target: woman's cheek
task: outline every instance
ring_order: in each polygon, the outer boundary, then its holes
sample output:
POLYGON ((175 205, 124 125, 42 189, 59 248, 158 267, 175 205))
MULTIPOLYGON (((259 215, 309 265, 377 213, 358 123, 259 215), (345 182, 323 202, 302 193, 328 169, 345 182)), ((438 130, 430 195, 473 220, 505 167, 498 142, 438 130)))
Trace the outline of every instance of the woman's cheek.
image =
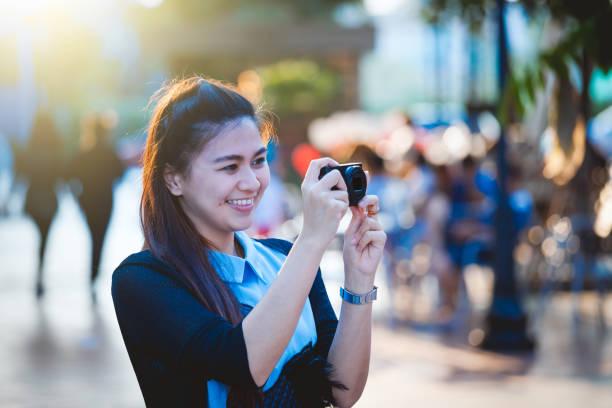
POLYGON ((263 194, 268 186, 270 181, 270 172, 267 162, 264 167, 262 169, 262 175, 260 179, 261 186, 261 190, 260 195, 264 195, 263 194))

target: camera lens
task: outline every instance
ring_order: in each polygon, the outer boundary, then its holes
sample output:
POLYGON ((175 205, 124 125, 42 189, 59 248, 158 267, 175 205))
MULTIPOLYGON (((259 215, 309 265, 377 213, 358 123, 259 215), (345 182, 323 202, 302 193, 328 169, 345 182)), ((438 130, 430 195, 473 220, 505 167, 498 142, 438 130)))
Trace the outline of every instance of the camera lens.
POLYGON ((346 177, 350 184, 351 190, 355 191, 362 190, 364 186, 363 179, 363 172, 361 168, 356 166, 352 166, 346 169, 346 177))

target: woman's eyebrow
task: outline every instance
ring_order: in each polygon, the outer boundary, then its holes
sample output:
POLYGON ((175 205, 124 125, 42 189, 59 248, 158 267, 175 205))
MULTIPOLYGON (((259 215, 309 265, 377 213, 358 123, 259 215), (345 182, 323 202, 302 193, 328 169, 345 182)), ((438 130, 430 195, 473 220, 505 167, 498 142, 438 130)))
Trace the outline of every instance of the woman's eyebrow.
MULTIPOLYGON (((243 160, 243 156, 236 154, 230 154, 232 155, 227 155, 219 157, 214 160, 214 163, 217 163, 227 161, 239 161, 243 160)), ((266 147, 262 147, 252 156, 255 157, 267 152, 267 148, 266 147)))
POLYGON ((267 152, 267 148, 265 147, 263 147, 259 149, 253 156, 254 157, 255 157, 267 152))
POLYGON ((244 158, 240 155, 234 154, 230 155, 227 155, 216 158, 213 162, 216 163, 227 161, 240 161, 244 158))

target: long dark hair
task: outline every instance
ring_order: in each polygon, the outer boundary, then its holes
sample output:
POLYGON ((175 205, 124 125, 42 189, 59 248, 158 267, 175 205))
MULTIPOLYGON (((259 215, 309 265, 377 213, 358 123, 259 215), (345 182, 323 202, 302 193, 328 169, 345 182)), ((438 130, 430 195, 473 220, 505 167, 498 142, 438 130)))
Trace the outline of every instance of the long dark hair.
POLYGON ((187 79, 176 80, 163 87, 154 96, 155 105, 148 129, 148 136, 143 161, 143 191, 141 205, 141 220, 145 241, 144 246, 155 256, 165 261, 177 269, 183 282, 194 297, 198 299, 208 310, 221 316, 234 325, 238 324, 242 318, 237 300, 229 288, 221 279, 210 263, 206 249, 212 249, 212 244, 198 232, 179 204, 178 199, 169 192, 164 181, 164 169, 169 166, 179 173, 187 172, 193 159, 208 142, 218 135, 223 126, 241 118, 252 118, 258 125, 265 143, 271 134, 270 121, 264 120, 251 103, 230 86, 219 82, 199 77, 192 77, 187 79))

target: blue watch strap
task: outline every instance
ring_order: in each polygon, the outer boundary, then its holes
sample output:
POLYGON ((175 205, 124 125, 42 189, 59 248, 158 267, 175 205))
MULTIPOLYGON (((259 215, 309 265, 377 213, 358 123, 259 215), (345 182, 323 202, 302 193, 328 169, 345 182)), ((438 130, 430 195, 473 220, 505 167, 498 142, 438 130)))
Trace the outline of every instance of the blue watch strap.
POLYGON ((361 305, 373 302, 377 297, 377 291, 378 287, 374 286, 374 288, 369 292, 365 294, 355 294, 340 286, 340 295, 343 300, 347 302, 352 304, 361 305))

